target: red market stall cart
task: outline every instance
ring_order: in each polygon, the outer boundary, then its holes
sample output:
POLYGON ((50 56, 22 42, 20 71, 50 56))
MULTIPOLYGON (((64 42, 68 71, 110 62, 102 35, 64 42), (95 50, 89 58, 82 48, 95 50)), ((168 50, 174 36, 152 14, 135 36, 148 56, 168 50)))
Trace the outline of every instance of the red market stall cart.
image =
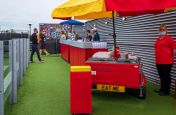
POLYGON ((133 89, 137 90, 140 98, 145 99, 146 95, 146 80, 144 75, 142 71, 142 64, 140 63, 140 59, 136 60, 132 60, 128 59, 127 60, 121 59, 119 57, 119 59, 115 61, 111 59, 106 59, 90 58, 85 64, 91 66, 92 70, 93 87, 94 86, 96 86, 96 89, 101 91, 120 92, 125 92, 126 90, 133 89))
POLYGON ((60 40, 61 50, 61 56, 65 61, 69 62, 71 66, 85 65, 86 60, 91 57, 92 57, 93 54, 100 51, 108 51, 107 47, 107 43, 105 42, 97 42, 99 43, 93 42, 81 42, 69 40, 60 40))

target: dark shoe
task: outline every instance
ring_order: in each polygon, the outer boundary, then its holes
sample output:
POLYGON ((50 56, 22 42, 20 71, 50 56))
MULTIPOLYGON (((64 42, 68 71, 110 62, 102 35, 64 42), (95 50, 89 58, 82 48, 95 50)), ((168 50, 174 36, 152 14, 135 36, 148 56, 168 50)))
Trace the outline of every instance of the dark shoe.
POLYGON ((168 93, 160 92, 159 95, 161 96, 165 96, 170 94, 168 93))
POLYGON ((43 60, 38 61, 41 63, 45 61, 43 60))
POLYGON ((30 63, 34 63, 34 61, 30 61, 30 63))
POLYGON ((166 95, 170 95, 170 93, 165 93, 166 95))

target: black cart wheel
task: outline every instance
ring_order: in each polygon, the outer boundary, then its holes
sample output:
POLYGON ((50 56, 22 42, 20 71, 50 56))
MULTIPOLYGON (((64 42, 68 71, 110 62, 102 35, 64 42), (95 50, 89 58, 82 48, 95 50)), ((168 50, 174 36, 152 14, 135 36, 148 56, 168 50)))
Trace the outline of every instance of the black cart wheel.
POLYGON ((139 98, 142 99, 146 99, 146 88, 147 87, 143 86, 139 89, 139 98))

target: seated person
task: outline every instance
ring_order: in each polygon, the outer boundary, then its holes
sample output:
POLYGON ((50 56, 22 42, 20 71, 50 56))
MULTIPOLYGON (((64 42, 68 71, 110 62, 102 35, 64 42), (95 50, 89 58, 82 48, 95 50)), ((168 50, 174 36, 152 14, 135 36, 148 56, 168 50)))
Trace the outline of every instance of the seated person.
MULTIPOLYGON (((120 56, 120 48, 116 43, 116 57, 119 58, 120 56)), ((114 57, 115 56, 114 49, 115 51, 114 47, 114 45, 111 52, 111 57, 114 57)))

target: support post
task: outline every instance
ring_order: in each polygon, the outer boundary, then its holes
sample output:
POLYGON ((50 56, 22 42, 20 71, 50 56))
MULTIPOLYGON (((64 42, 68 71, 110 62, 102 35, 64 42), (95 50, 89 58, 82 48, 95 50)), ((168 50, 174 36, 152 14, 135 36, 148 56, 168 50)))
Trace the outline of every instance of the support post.
POLYGON ((17 48, 16 50, 17 46, 16 42, 17 44, 17 42, 14 38, 12 41, 12 54, 13 58, 12 65, 12 103, 16 103, 17 101, 17 85, 18 87, 17 82, 17 67, 16 69, 17 66, 17 62, 16 64, 17 60, 17 48))
POLYGON ((20 63, 19 61, 20 69, 20 80, 19 81, 21 86, 23 83, 23 72, 24 72, 23 68, 24 70, 23 65, 23 39, 20 39, 20 46, 19 44, 20 48, 20 53, 19 51, 20 55, 20 63))
POLYGON ((4 115, 4 83, 3 70, 3 61, 4 53, 3 48, 4 44, 3 46, 3 41, 0 41, 0 115, 4 115))
POLYGON ((116 51, 116 38, 115 25, 115 15, 114 17, 115 14, 113 10, 112 12, 113 24, 113 33, 114 45, 114 54, 115 60, 117 58, 116 51))

